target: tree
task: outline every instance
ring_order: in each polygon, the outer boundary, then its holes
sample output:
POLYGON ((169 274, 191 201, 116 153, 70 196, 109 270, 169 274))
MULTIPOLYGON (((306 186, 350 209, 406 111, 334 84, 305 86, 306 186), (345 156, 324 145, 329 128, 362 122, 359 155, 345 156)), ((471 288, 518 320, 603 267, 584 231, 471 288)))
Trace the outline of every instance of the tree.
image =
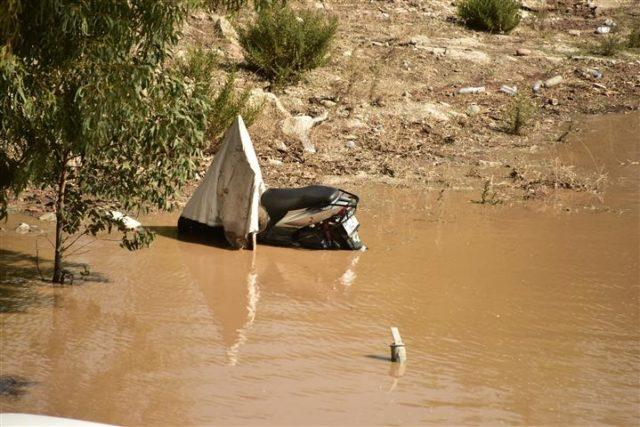
POLYGON ((110 212, 117 207, 127 211, 141 211, 152 205, 163 210, 171 208, 170 198, 193 174, 204 143, 210 88, 202 70, 189 76, 182 71, 193 67, 169 66, 171 50, 178 40, 180 27, 191 7, 186 1, 127 0, 41 0, 36 7, 25 0, 0 0, 0 198, 0 218, 6 217, 9 193, 17 194, 29 185, 52 189, 56 196, 56 227, 53 283, 64 283, 63 255, 79 237, 117 228, 123 233, 122 246, 131 250, 149 245, 154 235, 145 229, 130 230, 110 212))

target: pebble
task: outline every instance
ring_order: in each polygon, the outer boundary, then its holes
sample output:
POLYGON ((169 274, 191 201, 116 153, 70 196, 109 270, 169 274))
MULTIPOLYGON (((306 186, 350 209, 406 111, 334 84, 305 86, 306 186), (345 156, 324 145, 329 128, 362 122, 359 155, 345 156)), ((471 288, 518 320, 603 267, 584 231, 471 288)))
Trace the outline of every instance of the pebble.
POLYGON ((581 35, 581 31, 580 30, 570 29, 572 30, 568 30, 568 34, 574 36, 579 36, 581 35))
POLYGON ((548 104, 553 106, 557 106, 559 103, 558 99, 554 98, 549 98, 547 102, 548 104))
POLYGON ((345 146, 349 149, 356 149, 357 147, 356 142, 352 140, 350 140, 346 142, 345 146))
POLYGON ((602 74, 599 70, 595 69, 588 68, 585 70, 587 74, 596 79, 598 79, 602 78, 602 74))
POLYGON ((328 108, 331 108, 335 106, 336 104, 336 102, 326 99, 324 100, 322 100, 321 103, 322 105, 328 108))
POLYGON ((539 80, 533 84, 532 89, 535 92, 539 92, 543 85, 544 84, 543 81, 539 80))
POLYGON ((284 163, 282 161, 275 159, 268 159, 268 164, 274 166, 280 166, 284 163))
POLYGON ((481 109, 480 108, 477 104, 472 104, 467 108, 466 113, 467 115, 471 117, 476 115, 480 113, 481 109))
POLYGON ((16 228, 15 230, 16 232, 21 234, 25 234, 30 232, 31 228, 28 224, 24 223, 20 223, 16 228))
POLYGON ((599 34, 606 34, 610 32, 611 30, 611 28, 607 26, 600 26, 596 28, 595 32, 599 34))
POLYGON ((516 50, 516 55, 519 56, 528 56, 532 54, 532 51, 529 49, 524 48, 520 48, 516 50))
POLYGON ((561 75, 557 75, 553 77, 548 79, 544 82, 544 86, 548 88, 556 86, 560 84, 563 80, 562 76, 561 75))
POLYGON ((56 221, 56 214, 53 212, 47 212, 49 213, 45 213, 37 218, 41 221, 45 221, 50 222, 56 221))
POLYGON ((287 152, 288 150, 288 148, 285 143, 281 141, 277 141, 275 145, 276 149, 283 152, 287 152))

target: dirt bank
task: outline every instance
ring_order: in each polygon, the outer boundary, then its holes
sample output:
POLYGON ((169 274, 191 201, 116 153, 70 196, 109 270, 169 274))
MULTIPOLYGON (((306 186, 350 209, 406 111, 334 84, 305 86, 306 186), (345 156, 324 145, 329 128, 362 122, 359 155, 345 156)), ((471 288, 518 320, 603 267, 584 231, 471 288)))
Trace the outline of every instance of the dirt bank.
MULTIPOLYGON (((621 37, 627 34, 639 13, 633 1, 599 2, 595 11, 582 1, 548 1, 546 12, 540 12, 542 3, 524 2, 522 23, 509 35, 493 35, 465 29, 456 19, 455 5, 448 1, 341 1, 306 2, 307 7, 322 9, 339 17, 340 25, 330 64, 309 74, 306 80, 277 94, 281 109, 268 100, 262 115, 251 130, 269 185, 297 185, 314 182, 334 183, 380 181, 401 184, 417 184, 440 188, 483 188, 486 182, 513 182, 507 192, 512 199, 545 195, 544 187, 599 191, 603 180, 599 174, 574 175, 569 166, 556 160, 556 148, 576 126, 571 126, 579 115, 638 110, 640 95, 640 53, 628 49, 612 57, 597 57, 589 52, 602 36, 594 33, 597 26, 612 18, 621 37), (505 132, 505 117, 513 98, 500 90, 501 85, 516 86, 520 92, 531 94, 536 109, 533 124, 520 137, 505 132), (300 141, 283 133, 281 124, 288 114, 318 116, 326 113, 329 117, 312 129, 310 136, 317 153, 305 152, 300 141), (558 75, 563 77, 561 84, 533 93, 532 85, 558 75), (461 95, 457 90, 467 86, 485 86, 485 93, 461 95), (603 76, 596 79, 588 69, 597 69, 603 76), (532 181, 545 183, 532 193, 532 181)), ((240 48, 214 31, 216 18, 202 13, 190 19, 183 44, 205 46, 220 50, 228 65, 239 67, 239 78, 244 86, 268 89, 268 84, 243 68, 240 48)), ((242 15, 235 18, 235 25, 241 25, 249 18, 242 15)))

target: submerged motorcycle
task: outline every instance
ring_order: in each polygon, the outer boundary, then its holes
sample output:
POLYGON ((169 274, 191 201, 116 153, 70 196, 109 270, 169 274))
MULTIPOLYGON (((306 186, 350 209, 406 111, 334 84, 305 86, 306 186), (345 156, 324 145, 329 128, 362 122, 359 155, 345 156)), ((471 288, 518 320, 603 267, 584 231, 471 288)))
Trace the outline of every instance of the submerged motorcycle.
POLYGON ((355 215, 359 200, 358 196, 338 188, 316 185, 292 189, 284 189, 276 188, 266 190, 261 197, 261 205, 265 210, 269 218, 265 229, 257 235, 258 242, 282 246, 292 246, 313 249, 337 249, 360 250, 363 246, 358 233, 359 223, 355 215))
POLYGON ((358 232, 359 223, 355 216, 359 199, 356 195, 334 187, 316 185, 292 189, 273 188, 266 189, 252 142, 242 119, 239 115, 227 131, 217 152, 204 177, 186 204, 178 222, 178 233, 199 237, 215 237, 220 230, 226 241, 234 248, 251 247, 255 238, 258 242, 275 245, 300 247, 314 249, 340 249, 357 250, 363 247, 358 232))

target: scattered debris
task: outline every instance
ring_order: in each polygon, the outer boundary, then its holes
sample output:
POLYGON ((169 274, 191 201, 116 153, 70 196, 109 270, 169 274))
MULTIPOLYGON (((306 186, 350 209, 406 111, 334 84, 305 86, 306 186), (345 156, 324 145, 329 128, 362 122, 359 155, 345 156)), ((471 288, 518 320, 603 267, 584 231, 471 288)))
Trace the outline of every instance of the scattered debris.
POLYGON ((459 94, 476 94, 485 92, 486 89, 484 85, 479 87, 468 87, 460 88, 458 91, 459 94))
POLYGON ((544 82, 544 87, 548 88, 553 87, 558 85, 563 81, 563 77, 561 75, 557 75, 553 77, 548 79, 544 82))
POLYGON ((518 91, 517 87, 516 86, 512 86, 502 85, 500 89, 500 91, 509 95, 513 96, 517 95, 518 91))
POLYGON ((113 220, 117 221, 121 221, 126 229, 130 230, 134 230, 142 226, 142 224, 136 220, 118 211, 110 211, 110 215, 113 220))

